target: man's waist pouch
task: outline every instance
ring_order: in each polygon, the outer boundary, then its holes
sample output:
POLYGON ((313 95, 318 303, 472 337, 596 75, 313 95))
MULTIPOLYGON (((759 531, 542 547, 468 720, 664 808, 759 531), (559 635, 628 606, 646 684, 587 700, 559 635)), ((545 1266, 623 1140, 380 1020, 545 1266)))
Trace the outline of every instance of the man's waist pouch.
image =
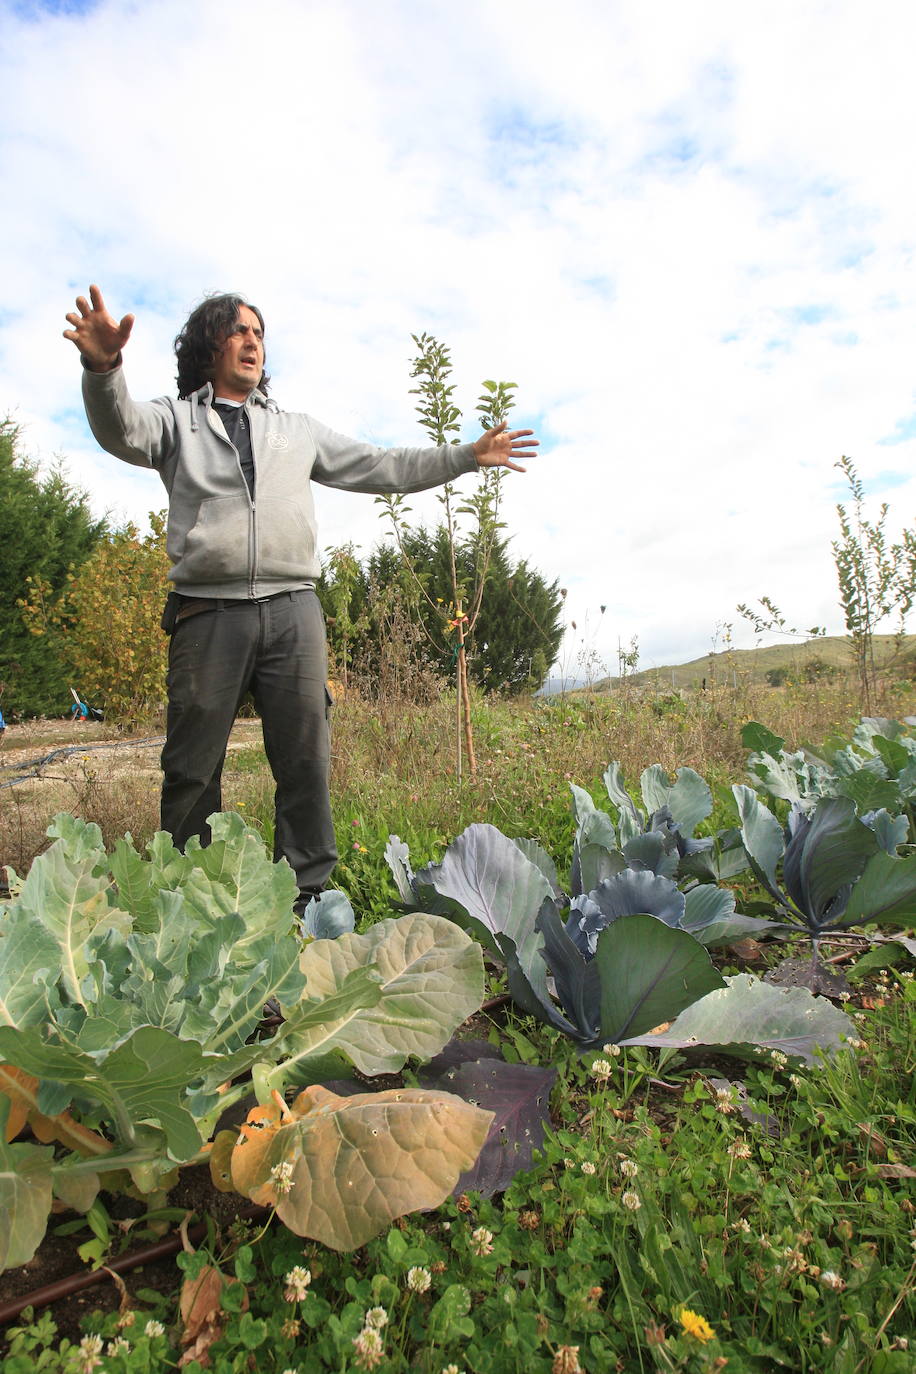
POLYGON ((227 611, 251 605, 260 605, 283 598, 290 598, 315 589, 315 583, 308 583, 305 587, 290 591, 284 591, 258 598, 204 598, 192 597, 176 592, 168 593, 161 621, 161 627, 167 635, 171 635, 178 624, 191 617, 205 612, 218 611, 227 611))

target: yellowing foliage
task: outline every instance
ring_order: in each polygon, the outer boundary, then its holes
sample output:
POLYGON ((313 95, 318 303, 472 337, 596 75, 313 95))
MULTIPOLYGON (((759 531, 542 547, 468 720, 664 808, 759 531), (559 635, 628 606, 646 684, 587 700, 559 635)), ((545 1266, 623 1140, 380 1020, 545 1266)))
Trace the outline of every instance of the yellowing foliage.
POLYGON ((105 538, 78 571, 70 575, 66 588, 52 605, 48 601, 46 586, 34 583, 23 611, 33 633, 42 634, 54 627, 60 632, 65 660, 74 686, 84 700, 103 707, 109 720, 126 723, 154 715, 164 705, 168 639, 159 625, 168 589, 166 578, 169 564, 165 546, 165 512, 150 513, 150 533, 141 537, 135 525, 129 525, 105 538))

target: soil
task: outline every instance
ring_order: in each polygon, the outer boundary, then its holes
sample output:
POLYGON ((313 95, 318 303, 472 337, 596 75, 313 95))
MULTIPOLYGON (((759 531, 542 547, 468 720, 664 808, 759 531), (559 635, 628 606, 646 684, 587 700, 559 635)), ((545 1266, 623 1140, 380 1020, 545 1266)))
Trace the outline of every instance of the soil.
MULTIPOLYGON (((33 720, 10 725, 0 737, 0 899, 4 896, 5 865, 24 875, 35 856, 47 847, 46 828, 54 814, 65 810, 101 824, 103 834, 121 836, 128 830, 152 833, 158 822, 158 804, 161 776, 159 761, 164 736, 153 728, 129 735, 106 723, 59 720, 33 720)), ((261 744, 260 721, 249 717, 236 720, 228 746, 229 754, 261 744)))
MULTIPOLYGON (((101 721, 38 720, 9 726, 0 737, 0 780, 10 782, 21 776, 48 785, 48 790, 77 773, 86 755, 104 757, 106 776, 114 776, 147 772, 159 779, 159 752, 164 742, 164 734, 151 731, 140 734, 126 734, 101 721)), ((228 748, 232 751, 259 744, 261 740, 260 721, 242 717, 235 722, 228 748)))
MULTIPOLYGON (((98 1285, 56 1299, 50 1307, 57 1329, 57 1341, 66 1337, 78 1343, 86 1316, 96 1310, 106 1313, 118 1310, 122 1304, 143 1310, 145 1301, 135 1296, 141 1290, 150 1290, 172 1299, 180 1288, 181 1274, 173 1254, 120 1274, 127 1293, 126 1299, 119 1284, 106 1270, 98 1270, 98 1285)), ((77 1249, 92 1236, 88 1226, 73 1235, 55 1236, 53 1226, 76 1217, 70 1212, 53 1219, 49 1233, 30 1262, 0 1275, 0 1305, 19 1299, 68 1277, 87 1274, 87 1267, 77 1249)), ((168 1206, 186 1210, 190 1226, 210 1218, 222 1234, 251 1205, 238 1194, 219 1192, 212 1184, 207 1165, 184 1168, 168 1198, 168 1206)), ((122 1195, 103 1195, 102 1199, 115 1224, 123 1227, 121 1239, 115 1239, 108 1262, 139 1251, 177 1232, 173 1222, 164 1235, 153 1235, 149 1228, 126 1229, 125 1224, 144 1213, 143 1205, 122 1195)), ((8 1326, 22 1325, 22 1316, 10 1317, 8 1326)), ((0 1334, 0 1355, 6 1348, 0 1334)))

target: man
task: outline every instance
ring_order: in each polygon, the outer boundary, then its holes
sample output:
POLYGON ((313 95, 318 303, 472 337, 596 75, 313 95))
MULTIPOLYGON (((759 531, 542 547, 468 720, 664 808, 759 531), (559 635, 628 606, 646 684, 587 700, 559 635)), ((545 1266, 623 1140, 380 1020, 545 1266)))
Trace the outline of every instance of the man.
POLYGON ((170 631, 167 732, 163 753, 162 826, 181 848, 194 834, 209 842, 207 818, 221 807, 221 774, 232 724, 245 693, 251 691, 262 722, 265 748, 276 784, 275 859, 285 855, 297 876, 300 910, 325 884, 337 858, 328 791, 329 741, 324 624, 314 585, 320 571, 310 482, 369 493, 423 490, 484 466, 524 471, 513 459, 534 456, 532 430, 491 429, 472 444, 384 450, 339 435, 308 415, 282 411, 268 395, 262 314, 236 294, 210 297, 194 310, 176 340, 178 396, 137 404, 128 394, 121 363, 135 317, 112 318, 97 286, 90 286, 90 300, 79 296, 64 333, 82 354, 84 400, 91 429, 103 449, 130 463, 157 469, 169 495, 167 545, 174 588, 163 624, 170 631))

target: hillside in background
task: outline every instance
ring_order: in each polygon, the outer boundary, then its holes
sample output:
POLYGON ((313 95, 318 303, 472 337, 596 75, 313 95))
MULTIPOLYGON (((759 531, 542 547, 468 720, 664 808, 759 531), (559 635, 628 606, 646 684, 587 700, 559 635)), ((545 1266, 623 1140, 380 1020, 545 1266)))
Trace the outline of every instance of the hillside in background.
MULTIPOLYGON (((699 689, 705 684, 745 681, 764 684, 780 673, 792 681, 816 680, 820 676, 853 672, 850 642, 846 637, 826 637, 771 645, 750 650, 732 650, 708 654, 684 664, 642 669, 627 677, 629 684, 660 690, 671 689, 699 689)), ((916 665, 916 635, 905 635, 902 640, 892 635, 875 636, 875 659, 888 674, 911 675, 916 665)), ((591 690, 601 692, 613 691, 620 683, 619 677, 606 677, 592 685, 591 690)))

